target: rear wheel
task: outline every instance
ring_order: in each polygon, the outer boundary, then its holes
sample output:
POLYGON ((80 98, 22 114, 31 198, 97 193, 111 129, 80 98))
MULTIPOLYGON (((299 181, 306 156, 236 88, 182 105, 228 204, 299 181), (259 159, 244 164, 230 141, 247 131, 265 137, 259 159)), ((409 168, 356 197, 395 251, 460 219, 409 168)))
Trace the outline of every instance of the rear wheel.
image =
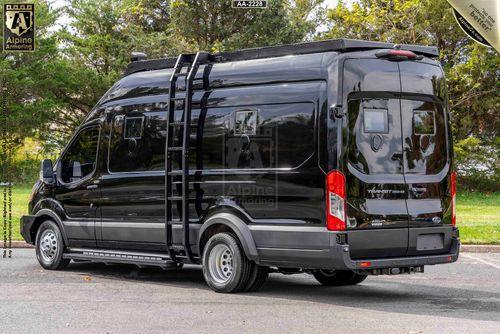
POLYGON ((250 277, 252 267, 251 263, 246 257, 236 237, 230 233, 218 233, 211 237, 204 248, 202 257, 203 273, 206 282, 215 292, 229 293, 241 291, 244 289, 250 277))
POLYGON ((349 270, 314 270, 313 275, 317 281, 326 286, 331 286, 354 285, 360 283, 366 279, 368 275, 361 275, 349 270))
POLYGON ((253 292, 259 290, 265 282, 269 275, 269 267, 260 266, 255 263, 252 263, 252 268, 248 282, 247 281, 246 287, 241 291, 248 292, 253 292))
POLYGON ((35 243, 36 249, 36 254, 38 261, 43 268, 51 270, 57 270, 64 269, 69 264, 70 260, 68 259, 63 259, 64 245, 63 238, 58 226, 53 221, 47 220, 42 223, 38 229, 35 243))

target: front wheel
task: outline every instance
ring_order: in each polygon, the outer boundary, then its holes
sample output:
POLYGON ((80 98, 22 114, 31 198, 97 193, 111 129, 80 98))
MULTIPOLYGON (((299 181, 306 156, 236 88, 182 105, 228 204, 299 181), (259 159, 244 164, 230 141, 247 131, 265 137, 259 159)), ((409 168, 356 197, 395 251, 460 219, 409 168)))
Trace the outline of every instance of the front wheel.
POLYGON ((68 259, 63 259, 64 244, 62 236, 58 226, 53 221, 47 220, 41 224, 37 232, 35 244, 36 254, 39 263, 44 269, 55 270, 64 269, 69 264, 70 260, 68 259))
POLYGON ((354 285, 359 284, 367 278, 367 275, 358 274, 350 270, 323 270, 322 269, 313 271, 313 275, 317 281, 326 286, 331 286, 354 285))
POLYGON ((241 291, 245 288, 250 276, 252 267, 250 262, 246 257, 238 240, 233 234, 227 233, 218 233, 211 237, 204 248, 202 257, 203 273, 206 282, 215 292, 229 293, 241 291))

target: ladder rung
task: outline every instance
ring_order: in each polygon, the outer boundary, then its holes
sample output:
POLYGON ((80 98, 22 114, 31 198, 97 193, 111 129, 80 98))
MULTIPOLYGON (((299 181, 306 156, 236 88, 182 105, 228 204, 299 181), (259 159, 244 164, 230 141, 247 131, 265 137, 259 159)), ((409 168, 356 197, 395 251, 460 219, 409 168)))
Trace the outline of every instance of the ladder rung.
POLYGON ((183 197, 181 196, 168 196, 168 200, 179 201, 183 200, 183 197))
POLYGON ((183 147, 168 147, 168 151, 182 151, 183 149, 183 147))
POLYGON ((174 126, 183 126, 184 124, 184 122, 170 122, 169 125, 174 126))
POLYGON ((180 73, 176 73, 175 72, 174 77, 178 78, 181 77, 186 77, 188 74, 188 72, 182 72, 180 73))
POLYGON ((181 60, 181 62, 179 64, 178 70, 183 69, 181 68, 186 67, 190 68, 192 65, 193 58, 192 57, 188 57, 190 58, 186 60, 187 59, 181 60))
POLYGON ((185 101, 185 97, 171 97, 170 100, 173 101, 185 101))

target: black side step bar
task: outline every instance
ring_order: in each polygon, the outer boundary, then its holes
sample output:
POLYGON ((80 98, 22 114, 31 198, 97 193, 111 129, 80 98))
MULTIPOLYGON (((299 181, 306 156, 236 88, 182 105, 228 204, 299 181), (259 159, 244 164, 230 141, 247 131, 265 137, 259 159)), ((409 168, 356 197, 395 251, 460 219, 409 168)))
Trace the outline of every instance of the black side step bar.
POLYGON ((63 258, 67 259, 106 263, 121 263, 150 266, 157 266, 165 269, 174 267, 175 263, 170 258, 167 254, 125 251, 94 249, 69 248, 67 253, 63 253, 63 258))

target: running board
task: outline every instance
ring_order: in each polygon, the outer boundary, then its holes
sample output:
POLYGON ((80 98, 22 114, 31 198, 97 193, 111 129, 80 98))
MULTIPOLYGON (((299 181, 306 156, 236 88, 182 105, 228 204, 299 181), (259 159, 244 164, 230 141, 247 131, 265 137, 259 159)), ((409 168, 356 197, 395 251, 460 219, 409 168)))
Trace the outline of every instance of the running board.
POLYGON ((96 249, 69 248, 67 253, 62 254, 64 259, 81 260, 94 262, 111 263, 117 263, 134 264, 140 266, 158 266, 164 269, 175 267, 176 263, 170 260, 168 254, 127 251, 106 250, 96 249))

